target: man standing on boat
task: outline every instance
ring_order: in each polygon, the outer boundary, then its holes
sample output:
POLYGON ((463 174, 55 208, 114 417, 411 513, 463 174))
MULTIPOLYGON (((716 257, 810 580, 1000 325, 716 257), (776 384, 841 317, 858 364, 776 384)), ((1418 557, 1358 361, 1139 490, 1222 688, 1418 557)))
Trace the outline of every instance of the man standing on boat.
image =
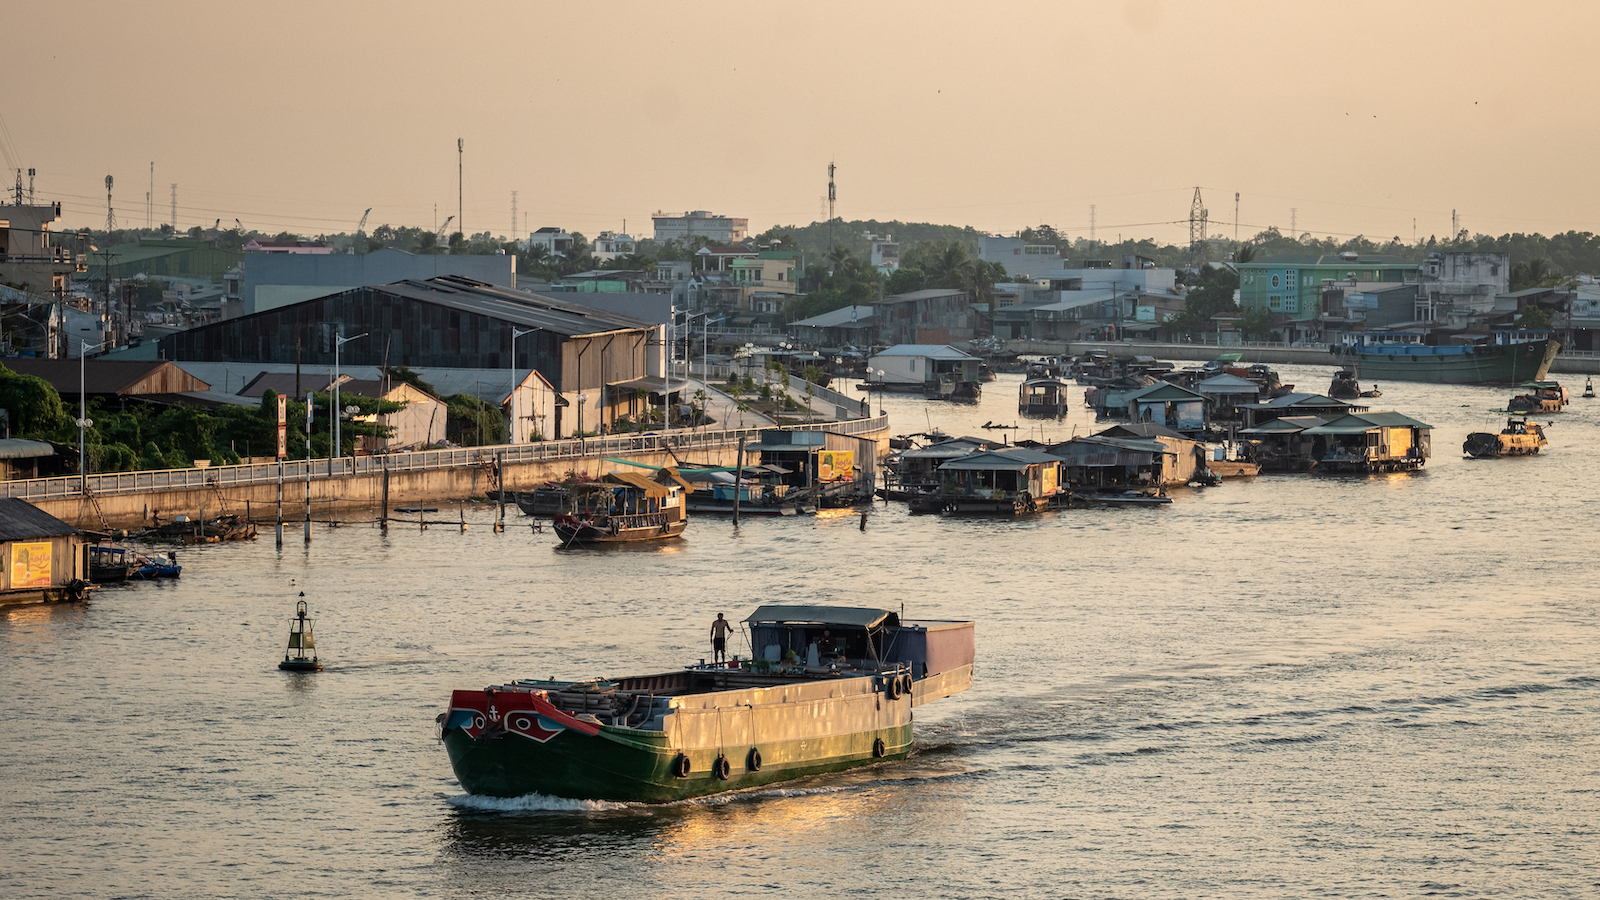
POLYGON ((732 626, 724 617, 724 613, 718 613, 716 619, 711 625, 710 635, 713 648, 713 662, 719 664, 726 662, 726 652, 727 634, 732 631, 732 626))

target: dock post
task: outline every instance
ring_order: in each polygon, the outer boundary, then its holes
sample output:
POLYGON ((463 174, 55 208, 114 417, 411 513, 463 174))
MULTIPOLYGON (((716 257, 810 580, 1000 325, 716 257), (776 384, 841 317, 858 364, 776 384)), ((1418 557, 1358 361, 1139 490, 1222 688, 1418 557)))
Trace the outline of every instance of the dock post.
POLYGON ((736 529, 740 520, 740 503, 741 483, 745 449, 745 437, 741 436, 737 447, 735 481, 734 488, 733 523, 736 529))
POLYGON ((504 464, 504 452, 497 453, 496 465, 498 493, 497 515, 494 529, 497 533, 504 529, 506 484, 504 464))
POLYGON ((467 524, 464 517, 464 503, 458 506, 458 510, 460 517, 460 532, 465 533, 467 529, 467 524))
POLYGON ((276 539, 276 546, 281 549, 283 545, 283 496, 284 466, 283 459, 280 455, 278 463, 277 506, 276 539))
POLYGON ((380 529, 386 531, 387 527, 387 512, 389 505, 390 474, 388 464, 388 457, 384 455, 383 459, 382 479, 381 506, 379 519, 380 529))
POLYGON ((308 547, 312 541, 311 496, 311 468, 312 464, 311 449, 311 440, 314 406, 314 393, 307 391, 306 413, 305 443, 306 455, 303 463, 305 478, 305 501, 304 542, 308 547))

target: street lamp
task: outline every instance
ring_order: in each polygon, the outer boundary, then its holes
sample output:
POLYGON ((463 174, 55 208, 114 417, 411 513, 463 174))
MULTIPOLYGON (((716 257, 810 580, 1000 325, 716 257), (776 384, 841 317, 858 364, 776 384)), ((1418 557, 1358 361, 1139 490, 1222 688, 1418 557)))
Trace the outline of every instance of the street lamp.
POLYGON ((580 393, 575 396, 578 402, 577 417, 577 424, 578 438, 582 441, 583 433, 583 411, 589 397, 586 393, 580 393))
POLYGON ((879 369, 875 371, 878 379, 878 391, 880 400, 879 405, 879 416, 885 415, 884 402, 885 385, 884 380, 886 374, 885 370, 879 369))
POLYGON ((88 353, 97 351, 110 342, 110 340, 92 344, 86 341, 81 342, 80 357, 80 415, 77 420, 79 431, 80 493, 87 493, 87 475, 85 445, 86 429, 94 424, 86 415, 86 362, 88 353))
MULTIPOLYGON (((340 349, 345 343, 366 337, 367 332, 350 337, 336 336, 336 353, 333 390, 333 405, 335 410, 339 410, 339 355, 340 349)), ((342 417, 336 413, 334 424, 334 441, 333 456, 342 458, 342 431, 340 424, 342 417)))
POLYGON ((518 329, 513 325, 511 331, 511 370, 512 376, 509 397, 510 419, 507 438, 509 443, 516 443, 515 434, 516 410, 516 392, 518 388, 517 371, 515 363, 516 355, 516 340, 520 337, 532 333, 539 329, 518 329))

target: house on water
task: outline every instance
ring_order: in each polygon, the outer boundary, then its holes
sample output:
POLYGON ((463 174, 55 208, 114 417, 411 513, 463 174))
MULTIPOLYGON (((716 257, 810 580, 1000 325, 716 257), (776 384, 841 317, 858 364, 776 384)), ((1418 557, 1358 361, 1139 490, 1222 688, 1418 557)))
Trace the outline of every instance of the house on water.
POLYGON ((1203 444, 1169 428, 1150 422, 1131 422, 1118 424, 1099 432, 1094 436, 1149 441, 1157 443, 1166 448, 1167 454, 1162 465, 1159 483, 1164 486, 1177 486, 1186 484, 1195 479, 1197 471, 1205 465, 1203 444))
POLYGON ((983 450, 946 462, 939 467, 939 501, 943 510, 948 512, 1007 513, 1029 512, 1054 506, 1061 499, 1060 458, 1025 446, 1000 449, 983 450))
POLYGON ((0 606, 85 599, 88 589, 86 538, 78 529, 38 509, 26 501, 18 498, 0 498, 0 606))
POLYGON ((1173 431, 1190 435, 1197 435, 1204 432, 1206 425, 1206 397, 1200 392, 1164 381, 1126 395, 1127 415, 1131 422, 1149 422, 1162 425, 1173 431))
POLYGON ((1406 471, 1422 467, 1430 453, 1432 426, 1398 412, 1378 412, 1353 413, 1305 430, 1303 435, 1312 439, 1312 455, 1316 468, 1323 471, 1360 473, 1406 471))
POLYGON ((1329 420, 1348 413, 1365 411, 1370 407, 1352 404, 1323 395, 1295 392, 1258 403, 1239 404, 1238 409, 1244 414, 1244 428, 1252 428, 1279 417, 1288 416, 1315 416, 1329 420))
POLYGON ((1095 435, 1077 438, 1049 447, 1048 452, 1061 460, 1063 482, 1072 489, 1097 491, 1145 489, 1171 483, 1167 474, 1178 466, 1178 455, 1156 440, 1095 435))
POLYGON ((868 365, 872 373, 867 382, 877 389, 901 392, 922 392, 931 399, 950 399, 960 395, 961 391, 975 389, 979 382, 981 359, 947 345, 900 344, 888 348, 869 358, 868 365))
POLYGON ((1247 457, 1260 465, 1262 471, 1277 472, 1305 471, 1311 468, 1314 460, 1312 439, 1304 436, 1306 430, 1326 424, 1328 420, 1312 415, 1294 415, 1274 418, 1258 425, 1240 430, 1237 436, 1248 444, 1247 457))
POLYGON ((1261 386, 1255 381, 1223 372, 1200 381, 1194 387, 1205 398, 1208 408, 1208 417, 1211 422, 1230 422, 1242 419, 1242 412, 1238 409, 1239 405, 1259 402, 1262 391, 1261 386))
POLYGON ((888 491, 921 492, 936 489, 940 481, 937 471, 942 464, 971 454, 980 450, 998 449, 1004 446, 1001 442, 970 436, 964 436, 898 452, 886 462, 891 483, 885 486, 888 491))
POLYGON ((872 439, 821 431, 808 431, 769 429, 761 432, 761 441, 750 448, 760 453, 759 463, 775 465, 786 472, 778 477, 787 487, 785 495, 790 496, 797 492, 809 492, 817 507, 843 507, 874 496, 877 442, 872 439))

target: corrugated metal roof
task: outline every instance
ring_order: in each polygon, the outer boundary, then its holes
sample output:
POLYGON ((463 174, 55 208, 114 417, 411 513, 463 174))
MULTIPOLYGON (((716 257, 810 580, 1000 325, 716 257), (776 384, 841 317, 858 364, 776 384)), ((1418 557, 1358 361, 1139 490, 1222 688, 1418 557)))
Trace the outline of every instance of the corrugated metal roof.
POLYGON ((160 388, 150 393, 169 393, 182 390, 205 391, 210 386, 178 368, 152 383, 149 379, 174 363, 160 360, 150 361, 83 359, 80 383, 80 361, 76 359, 46 359, 27 357, 0 358, 0 364, 19 374, 36 376, 50 383, 62 395, 77 394, 81 386, 85 393, 92 395, 128 395, 146 383, 160 388))
POLYGON ((1432 426, 1396 412, 1380 412, 1352 414, 1346 415, 1319 426, 1306 429, 1305 435, 1362 434, 1383 427, 1401 427, 1432 428, 1432 426))
POLYGON ((54 448, 48 442, 15 438, 9 439, 0 439, 0 459, 31 459, 55 455, 54 448))
POLYGON ((1124 402, 1137 400, 1158 401, 1176 400, 1189 401, 1201 401, 1205 398, 1199 393, 1169 382, 1159 382, 1127 394, 1123 398, 1124 402))
POLYGON ((1001 450, 983 450, 947 462, 940 466, 940 471, 950 470, 955 471, 1022 471, 1033 465, 1060 463, 1059 457, 1040 451, 1029 448, 1012 448, 1001 450))
POLYGON ((370 288, 376 291, 425 303, 440 305, 568 336, 594 334, 617 330, 633 330, 653 327, 649 323, 628 316, 553 298, 495 286, 455 276, 442 276, 422 281, 409 280, 370 288))
POLYGON ((1114 425, 1097 433, 1092 437, 1147 439, 1159 436, 1193 442, 1191 438, 1175 430, 1154 422, 1129 422, 1114 425))
POLYGON ((978 358, 963 352, 949 345, 898 344, 881 351, 873 356, 894 356, 921 357, 938 359, 977 360, 978 358))
POLYGON ((1157 442, 1103 437, 1085 437, 1071 440, 1051 447, 1049 452, 1062 460, 1064 465, 1079 467, 1107 467, 1114 466, 1147 465, 1170 453, 1165 446, 1157 442))
POLYGON ((888 610, 869 608, 820 606, 812 605, 765 605, 756 609, 744 622, 758 624, 834 625, 865 628, 870 628, 885 624, 898 624, 897 614, 888 610))
POLYGON ((17 498, 0 498, 0 542, 5 542, 70 535, 79 533, 78 529, 41 510, 24 500, 17 498))
POLYGON ((1277 418, 1257 426, 1240 430, 1239 434, 1287 434, 1300 432, 1313 427, 1317 427, 1326 424, 1327 420, 1314 416, 1290 416, 1277 418))
POLYGON ((1250 380, 1229 374, 1223 373, 1200 381, 1197 385, 1197 389, 1206 394, 1238 394, 1242 393, 1257 394, 1261 391, 1260 385, 1250 380))
POLYGON ((939 458, 956 458, 970 454, 976 450, 989 448, 994 442, 978 437, 965 436, 900 452, 900 459, 939 458))

